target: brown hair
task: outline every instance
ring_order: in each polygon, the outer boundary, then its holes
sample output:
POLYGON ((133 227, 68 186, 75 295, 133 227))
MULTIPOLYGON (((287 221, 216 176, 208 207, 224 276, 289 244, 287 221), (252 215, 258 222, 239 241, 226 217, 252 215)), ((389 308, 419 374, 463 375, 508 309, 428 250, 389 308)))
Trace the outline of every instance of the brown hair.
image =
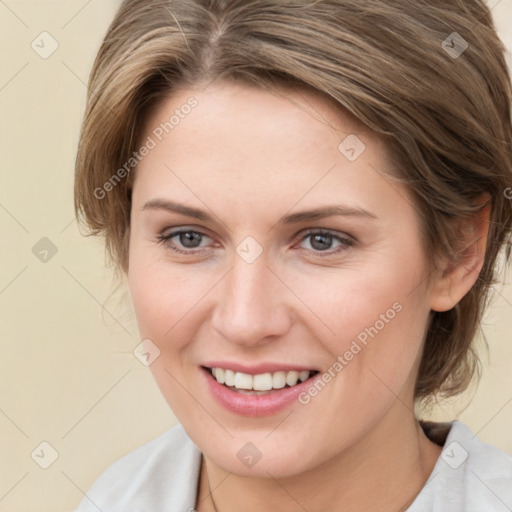
POLYGON ((510 258, 511 200, 506 197, 511 183, 511 88, 502 45, 495 31, 489 10, 482 0, 283 0, 278 2, 267 0, 125 0, 110 26, 96 58, 89 81, 89 92, 76 160, 75 205, 77 217, 89 226, 89 235, 103 234, 108 255, 118 275, 127 270, 131 194, 134 172, 116 173, 137 149, 146 116, 175 89, 219 79, 235 79, 261 87, 304 86, 314 89, 386 139, 396 167, 394 177, 407 184, 413 194, 422 224, 422 241, 432 266, 440 255, 454 259, 461 250, 456 221, 479 211, 478 199, 483 192, 490 195, 492 207, 486 257, 477 282, 455 307, 445 312, 432 312, 414 396, 426 399, 436 393, 447 397, 465 389, 479 366, 473 343, 498 272, 498 254, 505 245, 507 262, 510 258))

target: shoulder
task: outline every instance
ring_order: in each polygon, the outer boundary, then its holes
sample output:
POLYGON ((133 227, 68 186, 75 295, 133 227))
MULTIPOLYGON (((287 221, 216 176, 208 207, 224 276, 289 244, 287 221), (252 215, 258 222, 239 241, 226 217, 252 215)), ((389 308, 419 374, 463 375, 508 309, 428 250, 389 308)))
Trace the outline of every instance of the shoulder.
POLYGON ((443 512, 448 509, 452 512, 464 512, 468 510, 485 510, 491 512, 505 510, 512 505, 512 456, 492 445, 480 441, 466 424, 457 420, 447 424, 440 424, 437 428, 432 424, 428 425, 426 431, 431 439, 437 442, 439 438, 429 435, 431 431, 441 436, 444 429, 447 433, 443 443, 443 450, 426 484, 410 508, 408 512, 443 512))
POLYGON ((471 430, 467 425, 459 421, 454 421, 444 447, 443 454, 445 459, 457 458, 457 462, 452 462, 452 465, 457 466, 465 465, 465 471, 470 471, 479 472, 490 477, 497 476, 512 478, 512 456, 493 445, 482 442, 471 430))
POLYGON ((101 510, 105 512, 118 512, 145 511, 158 512, 166 510, 187 511, 195 506, 196 491, 201 459, 201 452, 188 436, 180 423, 169 430, 116 461, 103 472, 86 493, 76 512, 85 512, 101 510))
POLYGON ((456 460, 455 464, 447 464, 452 471, 463 470, 468 498, 474 499, 478 502, 493 504, 497 510, 512 506, 512 456, 493 445, 481 442, 465 423, 455 421, 453 429, 453 436, 447 440, 443 453, 445 462, 456 460))

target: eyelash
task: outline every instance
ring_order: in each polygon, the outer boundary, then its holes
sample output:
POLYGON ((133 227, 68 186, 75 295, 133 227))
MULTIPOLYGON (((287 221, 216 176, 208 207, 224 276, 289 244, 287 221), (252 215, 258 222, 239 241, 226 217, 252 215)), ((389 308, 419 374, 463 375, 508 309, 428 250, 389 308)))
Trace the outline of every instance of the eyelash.
MULTIPOLYGON (((312 236, 317 235, 330 236, 334 240, 339 241, 341 245, 336 248, 338 249, 322 251, 311 249, 315 254, 324 257, 336 255, 355 245, 355 240, 350 238, 346 238, 338 235, 331 231, 323 229, 311 229, 306 232, 303 235, 298 241, 301 242, 312 236)), ((172 238, 185 233, 193 233, 210 238, 206 234, 196 230, 190 229, 178 229, 180 230, 173 231, 167 235, 160 234, 157 236, 158 242, 166 246, 175 252, 187 255, 193 255, 203 252, 201 249, 197 250, 192 249, 188 250, 183 250, 170 243, 172 238)))

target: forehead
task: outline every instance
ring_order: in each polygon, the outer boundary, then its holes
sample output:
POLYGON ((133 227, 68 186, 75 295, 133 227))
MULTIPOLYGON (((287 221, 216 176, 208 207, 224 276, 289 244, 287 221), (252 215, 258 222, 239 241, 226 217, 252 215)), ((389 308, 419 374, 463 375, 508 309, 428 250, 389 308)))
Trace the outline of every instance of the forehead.
MULTIPOLYGON (((289 136, 306 139, 315 137, 323 124, 323 136, 335 141, 354 132, 366 138, 377 139, 376 135, 368 129, 347 111, 342 109, 335 101, 308 87, 280 87, 269 90, 240 82, 228 81, 217 81, 204 88, 176 89, 159 103, 149 114, 143 128, 143 134, 151 134, 160 127, 164 130, 161 137, 179 139, 179 143, 190 142, 183 147, 194 145, 195 140, 187 137, 194 131, 204 142, 224 134, 236 135, 237 142, 245 136, 249 137, 252 147, 260 142, 267 143, 269 138, 277 136, 289 136), (180 139, 180 132, 186 132, 187 136, 186 140, 180 139)), ((230 146, 231 139, 226 139, 223 144, 230 146)))
POLYGON ((380 138, 322 96, 307 90, 284 89, 273 92, 242 84, 221 82, 202 90, 198 88, 174 91, 148 118, 144 127, 142 141, 152 137, 156 145, 141 162, 136 171, 136 193, 142 199, 154 196, 187 197, 197 203, 198 198, 229 198, 230 204, 242 207, 250 202, 257 203, 263 210, 278 199, 289 208, 300 199, 303 207, 309 202, 359 199, 374 203, 378 195, 393 194, 393 189, 386 186, 382 172, 390 167, 386 146, 380 138))

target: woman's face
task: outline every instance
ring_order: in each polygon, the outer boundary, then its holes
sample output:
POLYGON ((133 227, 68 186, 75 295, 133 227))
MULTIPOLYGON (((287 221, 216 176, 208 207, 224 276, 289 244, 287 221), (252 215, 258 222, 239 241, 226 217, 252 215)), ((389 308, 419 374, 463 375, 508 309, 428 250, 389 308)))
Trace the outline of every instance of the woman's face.
POLYGON ((361 443, 372 432, 381 432, 384 439, 412 414, 413 391, 426 325, 433 297, 427 286, 428 266, 420 244, 419 217, 407 188, 382 174, 392 168, 383 141, 348 117, 335 112, 325 100, 313 93, 284 91, 282 96, 248 86, 220 81, 204 90, 191 89, 175 92, 147 122, 142 140, 149 150, 137 168, 132 201, 128 280, 141 337, 146 340, 151 369, 168 404, 200 450, 220 467, 241 475, 282 477, 311 469, 361 443), (237 392, 217 383, 205 368, 214 366, 243 373, 233 376, 237 385, 281 386, 291 370, 318 370, 310 380, 271 394, 253 395, 237 392))

